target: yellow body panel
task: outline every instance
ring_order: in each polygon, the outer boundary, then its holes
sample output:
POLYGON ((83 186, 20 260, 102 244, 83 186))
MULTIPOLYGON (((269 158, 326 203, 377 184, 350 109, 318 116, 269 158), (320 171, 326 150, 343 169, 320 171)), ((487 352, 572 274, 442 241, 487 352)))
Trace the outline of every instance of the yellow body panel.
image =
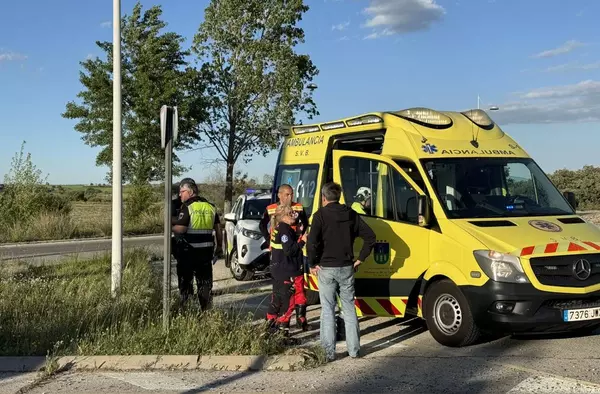
MULTIPOLYGON (((449 219, 421 163, 420 159, 451 158, 529 158, 527 152, 495 124, 487 129, 478 126, 459 112, 439 112, 452 120, 452 126, 445 128, 428 127, 390 113, 377 112, 326 123, 345 127, 328 129, 322 124, 294 127, 284 141, 277 167, 305 165, 319 166, 315 184, 299 193, 313 214, 321 205, 320 187, 331 180, 344 184, 349 178, 344 179, 341 161, 344 157, 378 163, 377 187, 373 190, 377 207, 372 214, 379 217, 362 216, 366 223, 375 231, 378 242, 376 249, 360 267, 356 275, 357 283, 387 283, 388 289, 368 289, 367 293, 383 290, 380 296, 360 294, 357 284, 356 307, 358 315, 404 316, 409 309, 421 317, 422 292, 421 283, 436 277, 446 277, 459 286, 484 286, 489 280, 473 256, 474 250, 491 250, 520 257, 523 268, 532 285, 540 291, 568 294, 584 294, 600 290, 600 283, 585 287, 549 286, 541 284, 536 278, 529 262, 529 258, 549 255, 574 255, 589 253, 600 253, 600 229, 591 223, 563 224, 555 216, 535 217, 507 217, 514 225, 507 227, 479 227, 473 223, 483 219, 449 219), (384 196, 386 192, 382 186, 392 174, 404 180, 415 196, 427 194, 431 199, 432 213, 436 220, 436 229, 405 222, 386 219, 384 196), (376 154, 333 148, 332 144, 342 136, 372 136, 378 133, 385 134, 380 153, 376 154), (417 172, 425 184, 419 185, 397 163, 400 159, 415 163, 417 172), (545 231, 530 224, 532 220, 544 220, 560 227, 560 232, 545 231), (352 126, 349 120, 369 117, 374 122, 352 126), (372 282, 381 279, 388 282, 372 282)), ((318 291, 318 278, 306 273, 306 288, 318 291)), ((363 244, 359 238, 355 245, 355 256, 363 244)), ((343 195, 341 202, 350 206, 353 202, 343 195)))

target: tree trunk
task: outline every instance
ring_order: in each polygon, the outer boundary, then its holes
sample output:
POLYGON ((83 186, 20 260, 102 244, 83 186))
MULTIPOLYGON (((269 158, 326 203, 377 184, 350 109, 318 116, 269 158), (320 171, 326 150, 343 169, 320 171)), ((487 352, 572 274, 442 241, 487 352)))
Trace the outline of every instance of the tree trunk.
POLYGON ((227 163, 226 178, 225 196, 224 207, 224 213, 230 212, 233 198, 233 183, 234 167, 234 163, 229 158, 227 163))

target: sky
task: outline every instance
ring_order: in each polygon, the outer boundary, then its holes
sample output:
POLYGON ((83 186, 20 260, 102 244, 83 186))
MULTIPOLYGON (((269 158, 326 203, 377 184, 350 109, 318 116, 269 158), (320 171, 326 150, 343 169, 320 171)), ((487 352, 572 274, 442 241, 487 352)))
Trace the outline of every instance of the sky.
MULTIPOLYGON (((304 0, 310 8, 300 23, 307 40, 296 48, 297 52, 308 54, 319 69, 314 96, 320 113, 313 121, 319 122, 375 111, 398 110, 420 106, 441 110, 465 110, 477 107, 479 96, 481 107, 499 106, 490 115, 533 156, 545 172, 552 172, 560 168, 578 169, 585 165, 600 165, 600 29, 595 18, 600 12, 600 1, 590 0, 304 0)), ((9 170, 11 159, 26 140, 25 149, 52 184, 103 183, 108 167, 96 167, 95 160, 99 149, 86 146, 74 126, 77 121, 62 118, 66 103, 75 99, 82 87, 79 81, 80 61, 101 54, 95 41, 112 41, 112 0, 24 0, 3 3, 0 20, 0 177, 9 170)), ((209 0, 181 0, 165 2, 142 0, 144 9, 161 4, 168 29, 186 37, 185 47, 190 47, 209 0)), ((202 180, 213 170, 205 162, 215 158, 214 152, 203 150, 179 154, 183 164, 192 167, 186 175, 202 180)), ((261 180, 264 174, 273 174, 276 156, 274 152, 265 157, 257 156, 248 164, 239 161, 236 167, 261 180)), ((122 0, 122 15, 130 14, 136 0, 122 0)))

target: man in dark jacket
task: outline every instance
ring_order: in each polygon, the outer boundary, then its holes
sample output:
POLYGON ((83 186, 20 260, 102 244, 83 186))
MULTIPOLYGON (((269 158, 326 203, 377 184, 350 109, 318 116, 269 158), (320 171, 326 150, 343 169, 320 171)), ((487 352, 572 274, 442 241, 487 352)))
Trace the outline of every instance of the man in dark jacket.
POLYGON ((349 355, 354 358, 359 356, 360 345, 358 320, 354 304, 354 273, 357 268, 369 255, 374 247, 376 240, 375 234, 353 209, 339 203, 342 191, 340 185, 332 182, 322 186, 322 207, 314 215, 308 238, 307 251, 311 273, 318 276, 319 292, 321 307, 320 338, 329 361, 335 360, 335 345, 336 331, 335 318, 336 296, 338 287, 345 324, 346 340, 349 355), (356 237, 362 238, 364 242, 357 260, 354 259, 353 247, 356 237))

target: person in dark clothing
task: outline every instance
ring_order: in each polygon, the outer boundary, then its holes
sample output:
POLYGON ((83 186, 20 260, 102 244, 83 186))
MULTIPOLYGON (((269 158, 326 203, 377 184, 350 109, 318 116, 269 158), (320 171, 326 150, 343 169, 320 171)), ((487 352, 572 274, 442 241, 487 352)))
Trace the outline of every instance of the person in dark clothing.
POLYGON ((333 182, 325 185, 322 189, 322 206, 314 215, 308 238, 307 251, 310 269, 311 273, 318 277, 321 310, 320 338, 329 361, 335 360, 335 336, 336 332, 335 317, 336 297, 338 289, 345 323, 346 341, 349 355, 354 358, 359 356, 360 345, 358 321, 354 304, 354 274, 359 265, 367 258, 372 251, 376 242, 375 234, 356 212, 349 207, 339 203, 341 195, 341 186, 333 182), (354 242, 357 237, 363 238, 364 243, 357 260, 355 260, 353 249, 354 242))
MULTIPOLYGON (((290 320, 296 306, 295 288, 298 284, 296 278, 302 277, 303 254, 302 250, 306 241, 306 234, 298 240, 296 236, 296 232, 292 227, 295 220, 293 209, 287 205, 279 205, 274 215, 275 227, 273 231, 272 256, 270 270, 273 280, 272 300, 267 315, 267 320, 271 329, 282 329, 285 336, 289 336, 290 320)), ((306 316, 297 317, 306 321, 306 316)))
MULTIPOLYGON (((261 249, 269 248, 269 250, 273 250, 271 244, 275 243, 274 238, 274 231, 273 218, 278 207, 283 205, 291 207, 293 214, 294 221, 289 225, 295 233, 296 240, 300 240, 306 232, 308 227, 308 218, 305 210, 302 204, 293 201, 294 195, 293 188, 287 184, 282 184, 278 189, 278 202, 271 204, 267 207, 259 224, 259 228, 266 241, 262 244, 261 249)), ((305 286, 304 271, 308 269, 307 258, 303 256, 302 272, 294 278, 295 299, 296 311, 296 325, 304 331, 308 331, 309 327, 306 315, 307 301, 305 291, 305 286)))
POLYGON ((173 232, 172 243, 172 252, 177 261, 177 270, 178 282, 182 306, 193 294, 193 280, 195 276, 198 292, 198 298, 202 310, 207 310, 212 304, 213 273, 212 268, 213 256, 219 257, 223 254, 221 247, 222 243, 219 216, 214 205, 198 195, 198 189, 196 184, 192 179, 186 178, 180 184, 180 193, 181 203, 177 216, 172 219, 173 232), (216 234, 217 241, 215 246, 213 230, 216 234))

